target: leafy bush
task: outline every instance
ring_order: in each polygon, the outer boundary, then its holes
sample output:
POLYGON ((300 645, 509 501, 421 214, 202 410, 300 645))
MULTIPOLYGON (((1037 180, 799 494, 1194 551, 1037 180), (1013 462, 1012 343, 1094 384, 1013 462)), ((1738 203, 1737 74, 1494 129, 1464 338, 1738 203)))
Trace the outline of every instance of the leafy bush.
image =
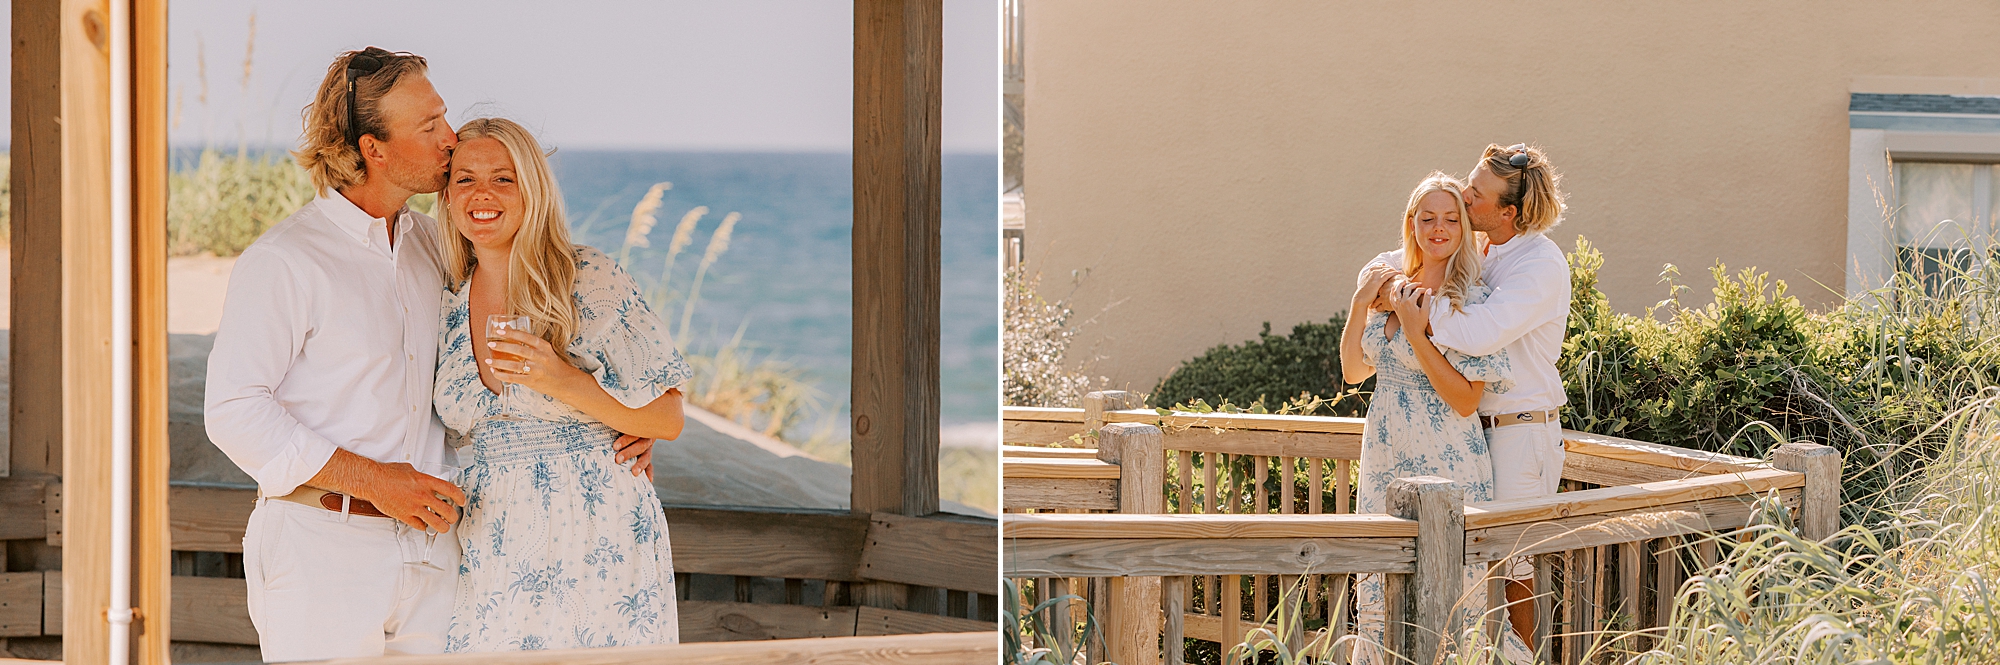
MULTIPOLYGON (((1159 383, 1148 398, 1154 407, 1168 407, 1199 402, 1258 406, 1264 403, 1282 403, 1305 395, 1329 400, 1308 413, 1312 415, 1358 415, 1365 412, 1365 400, 1357 394, 1344 392, 1339 354, 1340 341, 1347 314, 1341 312, 1323 323, 1306 322, 1295 325, 1289 335, 1273 335, 1268 321, 1256 339, 1239 345, 1217 345, 1198 357, 1184 362, 1159 383)), ((1372 391, 1373 378, 1362 383, 1362 391, 1372 391)))
POLYGON ((1007 269, 1004 275, 1003 318, 1005 329, 1002 337, 1003 403, 1014 406, 1080 407, 1082 396, 1092 388, 1093 380, 1087 374, 1088 361, 1078 362, 1071 357, 1071 345, 1078 331, 1078 323, 1073 322, 1074 315, 1065 298, 1050 302, 1038 294, 1042 278, 1039 273, 1029 273, 1024 263, 1007 269))

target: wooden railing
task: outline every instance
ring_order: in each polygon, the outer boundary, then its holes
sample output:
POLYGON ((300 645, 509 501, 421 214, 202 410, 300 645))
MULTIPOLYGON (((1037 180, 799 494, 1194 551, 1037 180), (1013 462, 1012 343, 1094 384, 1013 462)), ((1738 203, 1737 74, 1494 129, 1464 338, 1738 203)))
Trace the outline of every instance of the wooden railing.
MULTIPOLYGON (((995 580, 997 521, 944 514, 921 518, 889 514, 857 515, 849 512, 678 506, 665 509, 676 573, 682 641, 689 642, 973 631, 992 633, 997 623, 998 584, 995 580), (852 589, 871 581, 910 585, 909 603, 903 610, 860 605, 852 589)), ((256 645, 257 637, 248 616, 240 563, 244 527, 257 498, 254 487, 176 482, 170 490, 171 534, 174 552, 172 639, 179 641, 256 645)), ((61 571, 0 573, 0 636, 63 635, 61 571)), ((61 481, 49 476, 0 477, 0 540, 34 539, 61 546, 61 481)))
MULTIPOLYGON (((1402 522, 1348 522, 1362 420, 1349 418, 1171 413, 1126 408, 1128 396, 1095 392, 1081 409, 1007 409, 1002 471, 1007 487, 1002 567, 1033 593, 1024 603, 1078 591, 1085 604, 1107 628, 1100 654, 1129 665, 1159 661, 1156 639, 1181 636, 1233 644, 1287 602, 1302 625, 1283 627, 1295 642, 1330 631, 1334 639, 1352 630, 1352 572, 1420 575, 1412 571, 1355 571, 1340 563, 1267 570, 1273 552, 1320 552, 1361 535, 1329 536, 1327 529, 1402 522), (1150 439, 1167 462, 1151 473, 1126 463, 1114 476, 1122 492, 1152 492, 1166 500, 1157 512, 1128 501, 1111 514, 1082 515, 1055 486, 1020 504, 1011 488, 1063 460, 1113 457, 1083 446, 1114 442, 1122 460, 1147 459, 1130 448, 1150 439), (1142 605, 1145 599, 1110 593, 1107 580, 1152 578, 1165 577, 1162 605, 1142 605), (1199 539, 1199 556, 1173 557, 1174 566, 1140 566, 1137 551, 1174 552, 1199 539), (1091 533, 1096 545, 1085 547, 1060 533, 1091 533)), ((1415 563, 1499 566, 1511 556, 1527 556, 1534 565, 1535 646, 1549 662, 1576 663, 1607 630, 1633 630, 1665 623, 1678 585, 1718 558, 1718 534, 1749 524, 1756 499, 1772 495, 1796 514, 1804 533, 1820 538, 1837 528, 1840 461, 1833 449, 1788 443, 1766 461, 1567 431, 1564 493, 1530 500, 1475 503, 1441 511, 1435 547, 1412 546, 1415 563)), ((1443 606, 1461 599, 1462 578, 1455 569, 1423 581, 1407 607, 1392 607, 1391 617, 1406 629, 1389 633, 1389 642, 1414 657, 1441 649, 1443 606)), ((1492 611, 1504 603, 1499 575, 1489 575, 1486 595, 1492 611)), ((1351 516, 1371 520, 1425 521, 1413 514, 1351 516)), ((1488 612, 1487 635, 1500 629, 1501 611, 1488 612)), ((1178 663, 1179 648, 1168 648, 1164 658, 1178 663)))

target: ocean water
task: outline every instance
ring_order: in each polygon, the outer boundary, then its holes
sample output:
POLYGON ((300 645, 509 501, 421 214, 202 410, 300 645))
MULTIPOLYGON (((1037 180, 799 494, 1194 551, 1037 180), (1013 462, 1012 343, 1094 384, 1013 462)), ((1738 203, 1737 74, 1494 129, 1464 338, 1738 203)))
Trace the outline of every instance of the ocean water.
MULTIPOLYGON (((552 158, 576 241, 593 245, 616 257, 624 245, 632 210, 654 182, 670 182, 646 247, 632 247, 626 264, 643 286, 661 278, 675 226, 692 207, 707 206, 691 244, 677 257, 667 288, 685 294, 716 228, 729 212, 741 213, 725 251, 704 277, 683 349, 699 353, 716 349, 741 329, 745 343, 764 355, 797 365, 823 394, 823 403, 846 420, 851 355, 851 156, 844 153, 705 153, 560 150, 552 158)), ((990 428, 998 419, 998 159, 992 155, 945 155, 942 162, 941 423, 948 428, 990 428)), ((678 332, 682 301, 674 300, 660 314, 678 332)))

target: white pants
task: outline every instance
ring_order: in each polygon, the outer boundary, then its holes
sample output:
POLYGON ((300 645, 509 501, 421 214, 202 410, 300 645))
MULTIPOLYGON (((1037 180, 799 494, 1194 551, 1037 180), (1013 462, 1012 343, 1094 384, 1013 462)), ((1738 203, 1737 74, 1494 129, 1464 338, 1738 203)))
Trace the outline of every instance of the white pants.
MULTIPOLYGON (((1485 429, 1495 475, 1494 500, 1500 501, 1541 497, 1555 494, 1559 486, 1565 458, 1560 422, 1546 422, 1509 425, 1485 429)), ((1526 557, 1516 557, 1509 562, 1508 577, 1519 580, 1532 578, 1533 570, 1532 562, 1526 557)))
POLYGON ((247 524, 243 546, 249 615, 258 632, 263 659, 268 662, 443 653, 445 634, 451 620, 460 554, 455 532, 440 534, 430 546, 424 533, 392 519, 339 513, 277 499, 260 499, 247 524), (419 564, 427 547, 434 569, 419 564))

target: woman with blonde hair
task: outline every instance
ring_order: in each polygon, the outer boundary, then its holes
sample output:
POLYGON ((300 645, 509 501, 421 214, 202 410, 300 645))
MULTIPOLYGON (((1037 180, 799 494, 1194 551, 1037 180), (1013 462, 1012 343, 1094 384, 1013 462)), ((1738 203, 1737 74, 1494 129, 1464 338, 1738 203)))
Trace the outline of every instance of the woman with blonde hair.
POLYGON ((570 243, 559 190, 541 148, 531 134, 513 121, 488 117, 463 124, 440 202, 446 229, 441 254, 445 274, 434 403, 442 422, 469 443, 473 456, 460 481, 468 498, 457 532, 463 548, 452 624, 446 635, 447 651, 498 651, 673 643, 678 641, 673 572, 663 511, 650 479, 624 471, 609 444, 621 434, 663 439, 677 438, 684 423, 678 386, 692 373, 630 277, 600 250, 570 243))
MULTIPOLYGON (((1466 209, 1461 182, 1441 173, 1432 173, 1411 192, 1402 221, 1402 249, 1387 265, 1373 264, 1364 269, 1343 334, 1341 362, 1345 383, 1357 384, 1374 375, 1376 382, 1364 429, 1357 495, 1357 513, 1386 513, 1388 483, 1398 477, 1439 476, 1453 481, 1465 490, 1466 503, 1492 499, 1493 466, 1476 412, 1483 391, 1504 392, 1510 387, 1511 370, 1505 352, 1487 356, 1469 356, 1434 346, 1425 333, 1431 307, 1457 308, 1484 301, 1493 291, 1479 282, 1481 273, 1479 240, 1466 209), (1400 275, 1408 279, 1397 284, 1391 278, 1400 275)), ((1362 639, 1382 643, 1385 617, 1382 575, 1363 575, 1357 583, 1357 617, 1362 639)), ((1466 566, 1466 595, 1460 599, 1457 626, 1464 627, 1484 608, 1484 566, 1466 566)), ((1382 654, 1366 643, 1357 651, 1355 662, 1382 662, 1382 654)))

